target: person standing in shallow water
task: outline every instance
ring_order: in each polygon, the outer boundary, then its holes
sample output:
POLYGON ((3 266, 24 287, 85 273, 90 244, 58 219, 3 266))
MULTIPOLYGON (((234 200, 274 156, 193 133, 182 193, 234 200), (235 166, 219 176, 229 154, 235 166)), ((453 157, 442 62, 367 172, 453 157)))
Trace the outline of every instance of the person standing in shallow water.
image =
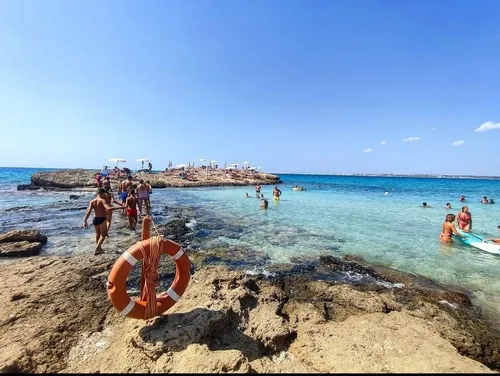
MULTIPOLYGON (((111 207, 112 207, 112 202, 116 203, 118 206, 117 208, 113 208, 113 209, 117 209, 124 208, 124 205, 121 205, 114 197, 114 196, 109 188, 104 188, 106 191, 106 204, 111 207)), ((111 225, 113 211, 111 210, 107 210, 106 215, 107 228, 108 238, 111 225)))
POLYGON ((442 226, 442 232, 440 235, 440 240, 445 243, 453 243, 452 236, 454 233, 456 236, 463 237, 457 230, 453 224, 453 222, 455 219, 455 215, 453 214, 447 214, 445 218, 445 220, 442 226))
POLYGON ((135 195, 135 190, 131 189, 128 195, 128 197, 126 201, 126 210, 129 223, 129 229, 135 231, 138 219, 137 215, 138 201, 135 195))
POLYGON ((456 218, 457 220, 457 224, 460 229, 466 232, 467 232, 471 231, 472 227, 472 216, 469 210, 468 206, 462 206, 462 211, 458 214, 456 218))
POLYGON ((96 247, 94 251, 94 255, 100 254, 104 252, 102 249, 102 245, 108 234, 107 227, 107 211, 119 209, 122 209, 122 206, 114 208, 110 207, 106 202, 107 199, 106 192, 103 188, 99 188, 97 193, 97 197, 91 200, 89 204, 88 208, 85 214, 83 225, 84 228, 88 228, 88 224, 87 221, 93 209, 94 215, 93 223, 96 234, 96 247))

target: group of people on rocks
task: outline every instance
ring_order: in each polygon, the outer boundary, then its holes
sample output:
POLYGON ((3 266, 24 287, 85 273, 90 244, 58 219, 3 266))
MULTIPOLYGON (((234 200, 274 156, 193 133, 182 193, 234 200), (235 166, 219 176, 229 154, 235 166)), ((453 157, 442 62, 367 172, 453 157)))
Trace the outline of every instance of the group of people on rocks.
POLYGON ((92 211, 94 211, 94 216, 93 223, 96 234, 96 247, 94 251, 95 255, 103 253, 102 246, 103 242, 108 236, 112 220, 112 215, 114 210, 122 210, 122 214, 127 216, 130 230, 135 231, 138 220, 138 214, 143 216, 143 206, 146 215, 150 215, 151 208, 150 201, 150 196, 152 193, 152 188, 149 180, 145 181, 141 178, 138 183, 134 185, 132 176, 129 176, 119 183, 118 194, 121 202, 116 200, 111 190, 111 185, 109 182, 109 176, 106 177, 105 181, 98 189, 96 197, 90 201, 84 218, 83 227, 88 228, 88 219, 92 211), (112 206, 113 202, 118 206, 112 206))

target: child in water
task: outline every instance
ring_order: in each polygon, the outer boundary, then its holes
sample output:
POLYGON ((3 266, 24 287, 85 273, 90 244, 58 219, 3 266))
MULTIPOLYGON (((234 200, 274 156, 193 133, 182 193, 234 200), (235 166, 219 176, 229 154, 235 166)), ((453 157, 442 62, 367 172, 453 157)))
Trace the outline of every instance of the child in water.
POLYGON ((453 224, 453 222, 455 219, 455 215, 453 214, 447 214, 445 218, 445 220, 442 226, 442 232, 440 235, 440 240, 445 243, 452 243, 452 235, 455 234, 456 236, 463 237, 457 230, 453 224))

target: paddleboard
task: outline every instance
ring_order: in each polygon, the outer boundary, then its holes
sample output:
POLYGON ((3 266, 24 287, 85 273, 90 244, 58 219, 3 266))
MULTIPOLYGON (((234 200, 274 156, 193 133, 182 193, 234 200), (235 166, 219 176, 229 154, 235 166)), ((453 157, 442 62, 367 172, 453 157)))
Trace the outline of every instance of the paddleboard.
POLYGON ((463 238, 459 238, 462 242, 477 249, 491 253, 500 255, 500 244, 497 244, 485 239, 478 235, 470 232, 468 233, 461 230, 457 228, 457 230, 460 234, 464 236, 463 238))

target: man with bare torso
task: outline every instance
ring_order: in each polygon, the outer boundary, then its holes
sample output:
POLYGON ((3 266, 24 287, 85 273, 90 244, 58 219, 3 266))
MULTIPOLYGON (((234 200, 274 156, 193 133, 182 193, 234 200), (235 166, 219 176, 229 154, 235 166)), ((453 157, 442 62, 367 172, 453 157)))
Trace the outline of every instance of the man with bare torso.
POLYGON ((126 200, 125 207, 126 205, 126 210, 130 229, 135 231, 135 230, 137 223, 137 214, 138 200, 135 195, 135 190, 131 189, 126 200))
POLYGON ((120 184, 118 189, 118 193, 121 200, 122 204, 125 204, 126 201, 128 196, 129 191, 132 187, 132 177, 128 175, 127 179, 123 180, 120 184))
POLYGON ((100 254, 104 252, 101 247, 108 234, 106 216, 107 218, 107 212, 112 210, 121 209, 122 207, 113 208, 106 203, 107 197, 106 192, 103 188, 99 188, 97 195, 97 197, 90 201, 87 211, 86 210, 83 226, 84 228, 88 228, 88 224, 87 221, 93 209, 94 211, 94 216, 93 223, 96 234, 96 247, 94 251, 94 255, 100 254))
POLYGON ((149 199, 149 188, 148 184, 145 184, 143 179, 139 179, 139 184, 137 187, 138 200, 139 214, 142 215, 142 211, 143 203, 145 204, 146 208, 146 214, 149 215, 149 207, 148 203, 149 199))
MULTIPOLYGON (((106 198, 105 200, 107 205, 114 208, 115 209, 112 205, 112 202, 116 203, 118 206, 116 209, 125 208, 125 206, 119 203, 115 198, 110 189, 106 188, 104 188, 106 191, 106 198)), ((108 238, 111 225, 113 211, 109 209, 106 213, 106 218, 107 226, 108 238)))

